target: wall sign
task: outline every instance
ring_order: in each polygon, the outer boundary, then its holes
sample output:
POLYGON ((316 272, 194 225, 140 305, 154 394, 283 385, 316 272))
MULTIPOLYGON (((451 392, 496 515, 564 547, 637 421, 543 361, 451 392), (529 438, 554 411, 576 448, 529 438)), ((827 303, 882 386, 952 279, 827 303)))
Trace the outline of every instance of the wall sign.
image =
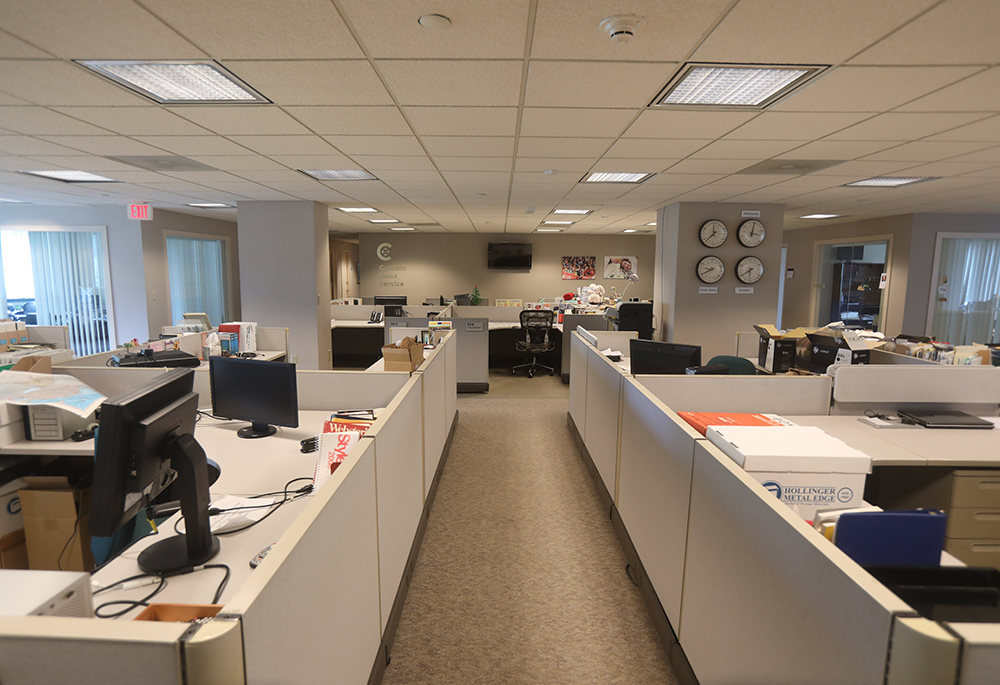
POLYGON ((698 290, 698 294, 718 294, 718 287, 714 286, 700 286, 698 290))
POLYGON ((744 294, 754 294, 754 287, 735 287, 735 294, 739 295, 744 294))
POLYGON ((741 218, 760 218, 761 214, 761 210, 741 210, 741 218))
POLYGON ((128 207, 130 219, 143 221, 146 220, 152 220, 153 216, 153 208, 146 204, 130 204, 128 207))

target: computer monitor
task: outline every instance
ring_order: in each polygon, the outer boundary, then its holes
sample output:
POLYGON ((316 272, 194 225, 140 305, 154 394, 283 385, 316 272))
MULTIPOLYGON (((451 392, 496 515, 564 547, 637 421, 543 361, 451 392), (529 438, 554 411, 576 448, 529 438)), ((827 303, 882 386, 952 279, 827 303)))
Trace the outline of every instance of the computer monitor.
POLYGON ((701 347, 696 345, 679 344, 639 339, 630 339, 629 343, 630 351, 630 369, 632 374, 685 374, 688 367, 696 367, 701 365, 701 347))
POLYGON ((94 480, 91 501, 89 528, 93 536, 110 536, 133 517, 177 477, 173 490, 180 500, 186 533, 169 537, 150 546, 137 556, 139 567, 146 573, 165 573, 204 564, 219 552, 219 541, 211 533, 209 521, 209 471, 205 453, 193 436, 199 395, 193 392, 194 371, 190 369, 173 369, 144 385, 103 402, 96 436, 94 480))
POLYGON ((376 295, 374 298, 374 305, 394 305, 407 306, 407 300, 406 296, 394 296, 376 295))
POLYGON ((295 363, 273 362, 232 357, 210 357, 210 381, 213 416, 250 421, 251 425, 240 429, 237 434, 243 438, 259 438, 272 435, 277 431, 275 426, 298 427, 297 389, 295 363))
POLYGON ((401 317, 405 316, 404 308, 402 305, 394 304, 385 304, 384 307, 384 315, 387 317, 401 317))

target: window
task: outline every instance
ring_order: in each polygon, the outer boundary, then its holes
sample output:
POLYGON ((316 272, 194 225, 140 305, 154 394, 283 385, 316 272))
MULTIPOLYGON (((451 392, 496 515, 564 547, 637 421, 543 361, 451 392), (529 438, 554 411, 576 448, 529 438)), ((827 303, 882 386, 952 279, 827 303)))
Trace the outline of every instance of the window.
POLYGON ((881 275, 888 271, 888 256, 891 248, 888 240, 866 240, 866 241, 826 243, 818 246, 817 283, 814 324, 822 327, 829 322, 843 321, 846 325, 879 331, 884 329, 884 313, 886 290, 881 287, 881 275))
POLYGON ((935 266, 929 310, 928 333, 939 341, 960 345, 995 342, 1000 335, 1000 235, 991 234, 985 237, 981 234, 939 234, 935 254, 935 266))
POLYGON ((198 238, 178 235, 166 235, 169 286, 172 324, 181 321, 185 312, 206 312, 213 325, 229 320, 229 290, 227 267, 227 247, 225 239, 198 238))

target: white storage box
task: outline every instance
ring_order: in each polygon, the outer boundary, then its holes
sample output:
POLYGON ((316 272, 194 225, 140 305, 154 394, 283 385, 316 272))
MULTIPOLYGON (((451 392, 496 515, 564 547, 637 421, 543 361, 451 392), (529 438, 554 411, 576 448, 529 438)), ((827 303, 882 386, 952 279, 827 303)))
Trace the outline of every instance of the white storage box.
POLYGON ((871 472, 871 458, 818 428, 805 426, 709 426, 705 436, 771 492, 805 519, 810 521, 818 509, 842 508, 862 505, 866 474, 871 472))

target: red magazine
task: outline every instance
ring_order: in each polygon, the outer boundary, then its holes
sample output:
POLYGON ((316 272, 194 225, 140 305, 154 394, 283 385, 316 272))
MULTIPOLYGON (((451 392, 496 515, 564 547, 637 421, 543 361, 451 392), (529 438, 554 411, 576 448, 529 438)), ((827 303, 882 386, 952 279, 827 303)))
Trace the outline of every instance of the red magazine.
POLYGON ((354 419, 343 419, 336 418, 325 421, 323 433, 335 433, 351 431, 358 432, 363 435, 370 427, 374 421, 354 419))
POLYGON ((735 426, 789 426, 794 424, 775 414, 694 412, 678 412, 679 416, 686 421, 700 433, 705 436, 708 426, 726 425, 735 426))

